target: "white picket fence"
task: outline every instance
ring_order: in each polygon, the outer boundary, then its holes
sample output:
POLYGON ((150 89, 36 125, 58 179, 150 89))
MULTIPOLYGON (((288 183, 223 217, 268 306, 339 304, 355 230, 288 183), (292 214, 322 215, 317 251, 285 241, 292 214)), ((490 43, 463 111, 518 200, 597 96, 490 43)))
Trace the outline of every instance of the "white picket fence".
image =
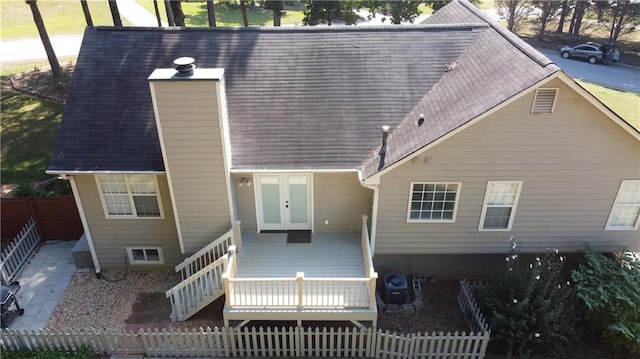
POLYGON ((0 278, 2 284, 7 285, 14 281, 20 273, 36 250, 40 242, 40 236, 37 230, 34 219, 31 217, 19 233, 5 249, 3 249, 0 255, 0 263, 1 273, 0 278))
POLYGON ((474 331, 485 332, 490 332, 489 326, 481 312, 474 295, 478 288, 486 285, 486 283, 477 281, 470 282, 465 279, 460 282, 460 288, 458 296, 458 304, 463 314, 468 326, 474 331))
POLYGON ((1 350, 44 348, 76 351, 83 345, 89 346, 98 354, 118 354, 123 355, 140 354, 153 357, 355 357, 389 359, 431 358, 436 359, 458 358, 483 359, 489 339, 489 332, 467 333, 396 334, 373 329, 313 328, 298 327, 257 329, 245 327, 241 329, 213 328, 194 330, 141 330, 137 332, 118 330, 89 329, 81 330, 57 330, 25 331, 8 329, 3 331, 0 346, 1 350))

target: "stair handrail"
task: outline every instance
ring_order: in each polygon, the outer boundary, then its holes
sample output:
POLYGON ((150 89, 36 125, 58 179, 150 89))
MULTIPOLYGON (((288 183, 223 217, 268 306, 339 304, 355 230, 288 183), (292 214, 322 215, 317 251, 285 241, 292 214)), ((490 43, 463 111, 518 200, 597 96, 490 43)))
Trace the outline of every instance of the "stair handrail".
POLYGON ((213 295, 216 289, 212 281, 211 293, 201 293, 201 291, 193 286, 199 287, 201 280, 219 268, 218 275, 212 274, 217 277, 217 282, 220 290, 224 289, 222 281, 222 273, 226 272, 229 254, 224 255, 166 291, 165 296, 169 298, 172 306, 172 310, 171 319, 181 321, 188 319, 192 315, 198 311, 188 312, 198 304, 195 298, 200 296, 204 297, 213 295))
POLYGON ((236 221, 232 228, 210 243, 195 253, 185 259, 175 267, 175 273, 180 272, 182 275, 182 280, 184 280, 207 266, 227 253, 230 246, 235 245, 239 247, 241 246, 240 229, 241 221, 236 221))

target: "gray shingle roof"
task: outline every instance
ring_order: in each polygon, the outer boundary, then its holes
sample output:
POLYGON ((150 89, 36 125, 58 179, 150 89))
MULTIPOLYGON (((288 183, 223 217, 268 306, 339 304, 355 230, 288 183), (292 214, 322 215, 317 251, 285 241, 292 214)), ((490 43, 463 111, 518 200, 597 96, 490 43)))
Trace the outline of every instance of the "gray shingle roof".
POLYGON ((171 67, 172 59, 183 56, 195 57, 198 67, 219 67, 225 69, 232 152, 232 166, 236 169, 359 169, 365 162, 368 176, 377 170, 377 161, 372 156, 381 141, 381 125, 391 125, 390 151, 386 160, 402 158, 464 122, 525 88, 530 82, 548 75, 554 66, 544 67, 533 60, 485 22, 467 17, 473 24, 440 24, 419 26, 229 29, 90 28, 85 34, 49 170, 62 172, 81 171, 163 171, 163 166, 147 79, 153 69, 171 67), (413 118, 414 113, 429 113, 429 121, 439 121, 430 132, 411 137, 412 128, 402 119, 413 118), (451 72, 443 71, 456 60, 459 65, 451 72), (505 53, 516 58, 505 60, 505 53))

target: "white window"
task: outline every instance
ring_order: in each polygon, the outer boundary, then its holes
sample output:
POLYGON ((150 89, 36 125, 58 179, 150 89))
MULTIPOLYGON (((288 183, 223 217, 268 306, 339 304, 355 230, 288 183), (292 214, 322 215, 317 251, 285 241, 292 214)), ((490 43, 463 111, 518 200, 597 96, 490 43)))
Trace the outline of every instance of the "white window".
POLYGON ((411 183, 407 222, 443 222, 454 223, 458 199, 461 183, 411 183))
POLYGON ((162 247, 126 247, 129 259, 129 263, 133 265, 140 264, 164 264, 164 260, 162 251, 162 247))
POLYGON ((531 113, 536 114, 548 114, 553 113, 555 106, 558 92, 558 88, 540 88, 536 90, 534 99, 531 111, 531 113))
POLYGON ((522 185, 522 181, 489 181, 487 185, 483 208, 480 221, 479 230, 484 231, 490 231, 511 230, 522 185))
POLYGON ((108 218, 163 218, 160 198, 159 198, 157 181, 155 175, 150 175, 132 174, 130 175, 114 174, 97 175, 97 182, 106 216, 108 218))
POLYGON ((637 229, 639 225, 640 211, 640 180, 623 180, 618 191, 614 204, 609 216, 605 229, 610 230, 630 230, 637 229))

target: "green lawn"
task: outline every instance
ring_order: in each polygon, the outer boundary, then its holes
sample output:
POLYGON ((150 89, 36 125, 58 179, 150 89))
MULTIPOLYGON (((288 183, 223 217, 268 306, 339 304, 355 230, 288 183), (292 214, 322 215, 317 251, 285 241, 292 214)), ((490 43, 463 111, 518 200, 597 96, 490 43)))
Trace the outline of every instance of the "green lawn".
MULTIPOLYGON (((216 18, 216 25, 220 27, 243 26, 241 13, 239 4, 227 2, 220 3, 216 2, 215 6, 216 18)), ((207 27, 208 23, 207 8, 206 1, 193 1, 183 2, 182 7, 185 14, 187 27, 207 27)), ((271 11, 263 10, 259 9, 247 11, 248 22, 250 26, 273 26, 273 15, 271 11)), ((281 20, 282 25, 293 24, 302 24, 303 10, 285 10, 285 14, 281 20)), ((135 0, 153 14, 155 14, 154 6, 152 0, 135 0)), ((166 22, 166 13, 163 1, 158 1, 158 5, 162 20, 166 22)))
POLYGON ((578 81, 581 85, 587 89, 604 103, 616 112, 635 127, 640 130, 640 95, 630 92, 624 92, 593 84, 581 81, 578 81))
POLYGON ((0 130, 0 140, 2 144, 2 150, 0 154, 1 166, 1 182, 5 184, 32 183, 51 177, 43 173, 48 165, 59 125, 62 117, 63 105, 55 102, 48 101, 11 91, 3 91, 1 99, 2 115, 2 126, 0 130))
MULTIPOLYGON (((49 35, 82 34, 86 25, 81 5, 79 0, 55 1, 41 1, 37 3, 49 35)), ((38 34, 29 5, 23 0, 0 0, 0 38, 4 40, 25 37, 37 37, 38 34)), ((113 24, 109 7, 106 1, 88 1, 94 25, 112 26, 113 24)), ((123 25, 132 25, 123 16, 123 25)))

